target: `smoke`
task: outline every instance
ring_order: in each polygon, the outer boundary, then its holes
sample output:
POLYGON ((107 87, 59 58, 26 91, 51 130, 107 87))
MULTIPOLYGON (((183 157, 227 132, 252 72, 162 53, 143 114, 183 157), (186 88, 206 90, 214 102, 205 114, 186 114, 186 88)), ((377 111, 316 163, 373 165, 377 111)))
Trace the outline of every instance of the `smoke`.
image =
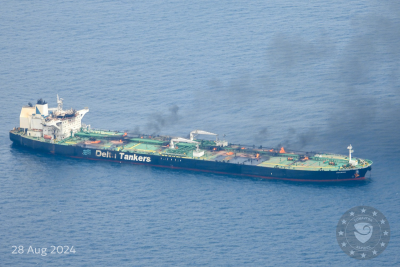
POLYGON ((281 33, 278 33, 273 39, 270 48, 269 58, 270 62, 274 67, 290 69, 298 66, 301 64, 312 64, 317 62, 322 57, 328 56, 335 48, 332 44, 328 37, 323 38, 322 36, 318 39, 313 41, 309 41, 300 36, 292 36, 281 33))
POLYGON ((254 141, 258 144, 261 144, 265 142, 266 140, 267 142, 268 135, 268 131, 267 127, 262 128, 254 137, 254 141))
MULTIPOLYGON (((282 34, 277 34, 271 43, 269 58, 269 62, 279 75, 283 76, 297 72, 311 72, 316 65, 321 62, 328 66, 322 78, 318 88, 308 88, 302 93, 310 95, 318 96, 326 92, 330 99, 325 100, 325 110, 330 111, 325 114, 328 129, 324 130, 325 138, 332 140, 341 140, 345 139, 349 141, 369 140, 371 143, 388 142, 400 151, 400 140, 395 133, 400 133, 400 110, 398 106, 400 89, 400 66, 397 62, 400 58, 400 22, 399 18, 400 4, 392 5, 393 11, 379 12, 385 16, 372 14, 353 18, 349 31, 353 35, 341 50, 328 44, 330 39, 321 37, 319 41, 308 41, 301 37, 282 34)), ((298 134, 295 129, 282 139, 279 145, 300 149, 308 145, 316 136, 320 136, 323 129, 310 129, 298 134)))
POLYGON ((132 134, 137 135, 141 134, 141 131, 139 126, 134 126, 136 127, 132 130, 127 131, 132 134))
POLYGON ((301 149, 305 147, 314 141, 315 141, 316 135, 315 131, 311 130, 307 131, 309 132, 304 133, 300 133, 296 135, 296 139, 297 149, 301 149))
POLYGON ((249 96, 253 96, 255 92, 253 92, 253 90, 251 86, 251 82, 250 75, 247 73, 242 73, 236 78, 231 80, 229 87, 227 89, 227 96, 229 96, 229 100, 233 100, 242 102, 241 103, 245 102, 249 96))
POLYGON ((283 141, 282 141, 274 147, 277 149, 279 149, 282 147, 288 148, 294 150, 300 150, 302 149, 313 142, 314 142, 317 137, 316 131, 314 130, 308 130, 307 132, 297 133, 296 129, 292 128, 289 128, 288 132, 283 141))
POLYGON ((294 35, 287 33, 278 33, 272 38, 267 47, 265 68, 254 74, 245 70, 235 74, 231 80, 214 78, 209 81, 207 87, 195 93, 196 105, 201 106, 205 100, 212 110, 232 121, 244 126, 261 125, 258 132, 253 135, 255 143, 269 145, 276 144, 293 149, 302 149, 312 146, 319 140, 323 144, 330 142, 338 143, 349 142, 355 146, 359 143, 378 146, 380 142, 386 142, 400 151, 400 139, 397 135, 400 131, 400 108, 398 104, 400 99, 400 44, 400 4, 392 2, 378 4, 373 14, 354 16, 344 31, 346 35, 334 35, 322 30, 317 35, 309 36, 294 35), (240 112, 252 115, 238 122, 240 112), (285 127, 291 128, 285 133, 285 127))
POLYGON ((201 89, 194 92, 195 103, 202 105, 203 103, 220 105, 224 103, 231 104, 242 104, 248 100, 252 100, 259 92, 254 87, 252 83, 252 78, 249 72, 245 70, 240 70, 228 81, 224 84, 221 79, 213 78, 207 81, 207 87, 201 89))
POLYGON ((220 79, 213 78, 207 82, 208 88, 201 91, 196 92, 196 103, 203 103, 205 102, 220 105, 222 101, 231 104, 242 104, 246 101, 254 97, 257 92, 251 85, 251 78, 250 74, 245 71, 239 73, 226 84, 223 84, 220 79))
MULTIPOLYGON (((399 21, 381 16, 370 15, 368 16, 356 19, 353 23, 354 30, 357 30, 358 34, 352 38, 345 50, 344 56, 338 61, 337 70, 338 77, 342 82, 342 87, 338 87, 338 89, 340 105, 330 116, 332 134, 344 134, 351 131, 354 137, 365 135, 365 131, 369 129, 374 124, 387 129, 398 132, 399 128, 398 118, 400 114, 395 106, 390 105, 390 98, 398 100, 399 94, 399 82, 398 78, 399 70, 398 60, 400 55, 400 47, 398 43, 400 39, 400 25, 399 21), (389 115, 394 120, 388 121, 382 119, 389 115), (398 120, 395 124, 393 121, 398 120)), ((379 139, 382 137, 378 131, 370 131, 379 139)), ((398 137, 392 142, 399 145, 398 137)))
POLYGON ((181 118, 178 114, 180 108, 176 105, 172 105, 174 106, 169 107, 168 112, 164 114, 160 112, 156 112, 149 115, 148 120, 145 126, 145 130, 143 132, 139 126, 134 126, 136 127, 132 130, 128 130, 129 133, 132 134, 136 135, 145 133, 146 134, 156 135, 158 134, 164 129, 178 122, 181 118))
POLYGON ((169 112, 165 114, 159 112, 151 114, 149 117, 149 121, 146 125, 146 130, 152 134, 152 135, 159 134, 161 130, 165 128, 178 122, 181 118, 178 114, 179 108, 177 105, 174 105, 169 108, 169 112))
MULTIPOLYGON (((316 141, 317 137, 317 131, 314 129, 310 129, 305 132, 297 132, 297 130, 293 128, 289 128, 287 133, 282 139, 279 143, 273 146, 275 149, 279 149, 283 147, 293 150, 300 150, 316 141)), ((264 126, 258 133, 254 135, 254 140, 257 146, 267 142, 269 137, 268 128, 264 126)))

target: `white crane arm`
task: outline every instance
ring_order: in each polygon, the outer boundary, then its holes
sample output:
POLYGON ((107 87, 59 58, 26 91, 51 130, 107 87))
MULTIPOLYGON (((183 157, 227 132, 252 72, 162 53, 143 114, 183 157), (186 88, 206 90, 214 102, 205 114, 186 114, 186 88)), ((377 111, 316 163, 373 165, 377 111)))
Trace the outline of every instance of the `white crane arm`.
POLYGON ((190 133, 190 140, 194 140, 194 137, 200 134, 209 135, 218 136, 218 134, 213 133, 201 130, 195 130, 191 132, 190 133))

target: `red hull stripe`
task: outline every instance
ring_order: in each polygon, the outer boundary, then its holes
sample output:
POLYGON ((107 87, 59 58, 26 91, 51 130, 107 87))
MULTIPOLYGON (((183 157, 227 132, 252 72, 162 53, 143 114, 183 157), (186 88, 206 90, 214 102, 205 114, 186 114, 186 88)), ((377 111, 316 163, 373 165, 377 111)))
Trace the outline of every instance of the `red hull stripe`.
POLYGON ((181 167, 167 166, 161 165, 147 164, 135 162, 129 162, 116 160, 106 159, 102 159, 90 158, 74 156, 68 156, 74 158, 93 160, 114 162, 127 163, 156 167, 174 169, 179 169, 193 171, 214 173, 228 175, 233 175, 244 176, 268 179, 293 181, 310 182, 338 182, 349 181, 364 180, 365 178, 366 177, 351 178, 347 179, 335 180, 319 180, 301 179, 281 178, 256 175, 248 174, 241 174, 224 172, 200 169, 189 168, 181 167))

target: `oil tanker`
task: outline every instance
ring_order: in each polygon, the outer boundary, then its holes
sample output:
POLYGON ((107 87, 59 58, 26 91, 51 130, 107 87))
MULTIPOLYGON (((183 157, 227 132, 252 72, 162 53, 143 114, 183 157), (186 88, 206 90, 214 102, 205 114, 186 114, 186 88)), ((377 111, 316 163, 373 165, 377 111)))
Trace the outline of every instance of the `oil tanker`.
POLYGON ((93 129, 88 125, 82 123, 82 118, 90 109, 86 108, 79 110, 72 109, 68 110, 63 110, 63 99, 57 96, 57 107, 49 108, 47 103, 40 98, 35 105, 29 104, 21 109, 19 126, 10 131, 10 139, 15 144, 53 154, 88 160, 99 160, 148 166, 232 175, 307 182, 336 182, 358 180, 364 180, 367 172, 371 170, 372 161, 365 159, 352 157, 352 145, 347 146, 349 156, 327 153, 305 152, 294 152, 286 151, 283 147, 279 149, 240 145, 229 143, 225 140, 219 140, 217 134, 201 130, 195 130, 190 133, 190 138, 154 135, 138 134, 116 131, 93 129), (200 136, 209 137, 201 140, 200 136))

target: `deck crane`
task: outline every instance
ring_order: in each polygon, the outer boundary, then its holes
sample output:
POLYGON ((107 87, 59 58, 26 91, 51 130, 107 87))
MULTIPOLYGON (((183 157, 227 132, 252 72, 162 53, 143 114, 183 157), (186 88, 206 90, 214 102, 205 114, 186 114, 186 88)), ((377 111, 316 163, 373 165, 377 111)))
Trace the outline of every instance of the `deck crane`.
POLYGON ((175 143, 183 142, 188 143, 192 143, 196 144, 196 150, 193 151, 193 157, 200 157, 204 155, 204 150, 200 150, 199 147, 199 142, 183 138, 173 138, 175 139, 171 139, 170 144, 170 149, 174 149, 175 147, 175 143))
POLYGON ((170 144, 170 149, 174 149, 175 147, 175 143, 183 142, 188 143, 194 143, 198 145, 199 143, 199 142, 183 138, 173 138, 175 139, 171 139, 170 144))
POLYGON ((213 133, 201 130, 195 130, 191 132, 190 133, 190 140, 192 140, 193 141, 196 136, 200 134, 205 135, 209 135, 216 136, 216 138, 215 142, 217 146, 223 146, 223 147, 228 145, 228 141, 227 143, 224 139, 223 141, 218 140, 218 134, 213 133))

